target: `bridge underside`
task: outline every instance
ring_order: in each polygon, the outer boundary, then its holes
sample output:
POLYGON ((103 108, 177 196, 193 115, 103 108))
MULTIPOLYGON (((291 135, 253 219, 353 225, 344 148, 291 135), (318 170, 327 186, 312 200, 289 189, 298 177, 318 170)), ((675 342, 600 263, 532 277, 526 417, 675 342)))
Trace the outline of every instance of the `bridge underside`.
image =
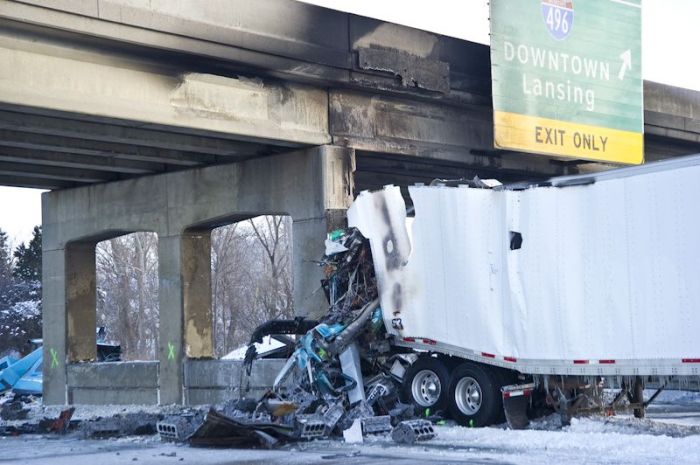
MULTIPOLYGON (((0 184, 49 189, 43 200, 44 250, 44 338, 46 350, 55 350, 60 364, 44 374, 45 402, 124 402, 197 403, 217 400, 204 393, 222 381, 211 373, 231 371, 212 359, 209 233, 215 227, 260 214, 289 214, 293 218, 294 293, 297 313, 314 314, 323 310, 322 294, 318 292, 319 269, 310 262, 322 256, 324 233, 344 223, 344 211, 358 191, 380 187, 479 176, 515 181, 609 169, 609 165, 495 150, 493 144, 488 47, 288 0, 218 0, 190 6, 184 3, 131 0, 26 0, 0 2, 0 64, 0 116, 0 184), (115 367, 78 363, 95 359, 95 243, 132 231, 153 231, 159 236, 160 329, 157 363, 115 367)), ((647 82, 645 86, 646 160, 700 152, 700 94, 647 82)))
MULTIPOLYGON (((221 5, 215 2, 201 8, 177 7, 168 2, 128 2, 124 0, 98 0, 94 3, 25 0, 0 3, 0 60, 11 65, 0 68, 0 184, 51 189, 59 189, 216 164, 229 163, 315 145, 331 144, 361 150, 358 179, 362 188, 389 182, 437 177, 479 174, 514 180, 605 169, 605 165, 493 150, 488 47, 405 27, 286 0, 269 0, 254 4, 240 0, 221 5), (313 23, 313 28, 294 27, 313 23)), ((700 152, 699 94, 653 83, 645 83, 646 160, 700 152)))

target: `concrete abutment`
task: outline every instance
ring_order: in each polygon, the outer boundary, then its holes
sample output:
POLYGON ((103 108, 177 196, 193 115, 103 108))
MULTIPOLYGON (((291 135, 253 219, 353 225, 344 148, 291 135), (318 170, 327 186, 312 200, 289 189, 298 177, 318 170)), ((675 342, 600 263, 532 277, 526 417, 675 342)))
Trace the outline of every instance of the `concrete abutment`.
MULTIPOLYGON (((321 269, 313 263, 323 254, 325 233, 343 225, 345 210, 352 200, 354 157, 353 150, 332 146, 321 146, 253 160, 46 193, 43 198, 44 249, 44 334, 45 354, 44 399, 46 404, 62 404, 76 400, 99 403, 100 391, 108 388, 87 378, 83 386, 81 373, 88 373, 93 377, 106 370, 113 374, 108 396, 111 403, 127 403, 155 399, 162 404, 179 404, 189 401, 186 366, 197 360, 205 361, 214 357, 211 286, 211 230, 221 225, 263 214, 287 214, 293 218, 293 261, 295 313, 318 316, 324 309, 324 297, 320 289, 321 269), (79 363, 95 361, 96 292, 95 247, 98 241, 133 231, 154 231, 158 236, 159 274, 159 333, 158 360, 140 368, 157 371, 157 385, 147 382, 135 384, 127 368, 91 363, 92 368, 79 369, 79 363)), ((203 386, 198 386, 199 399, 204 395, 203 386)), ((214 390, 226 387, 209 386, 214 390)))

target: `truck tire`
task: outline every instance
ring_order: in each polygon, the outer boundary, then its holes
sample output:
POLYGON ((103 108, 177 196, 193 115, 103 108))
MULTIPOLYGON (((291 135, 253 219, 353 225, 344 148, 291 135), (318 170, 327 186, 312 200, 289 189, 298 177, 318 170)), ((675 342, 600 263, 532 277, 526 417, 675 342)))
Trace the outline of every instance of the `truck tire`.
POLYGON ((402 397, 406 401, 413 404, 420 416, 446 410, 447 404, 447 393, 450 377, 447 365, 443 360, 437 357, 422 356, 408 368, 404 376, 402 397))
POLYGON ((500 377, 487 367, 473 362, 463 362, 452 372, 450 386, 448 390, 448 409, 453 419, 463 426, 480 427, 498 423, 503 413, 502 399, 500 391, 500 377))

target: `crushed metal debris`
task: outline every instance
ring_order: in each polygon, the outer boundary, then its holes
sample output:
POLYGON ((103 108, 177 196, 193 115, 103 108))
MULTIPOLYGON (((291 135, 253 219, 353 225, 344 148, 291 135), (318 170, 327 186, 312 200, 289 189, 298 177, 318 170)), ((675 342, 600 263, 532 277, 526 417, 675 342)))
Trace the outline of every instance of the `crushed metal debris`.
MULTIPOLYGON (((244 361, 244 373, 248 375, 257 356, 255 344, 268 335, 297 335, 293 352, 276 378, 272 388, 257 400, 241 399, 229 402, 219 409, 211 408, 202 419, 193 415, 176 416, 161 421, 157 428, 163 440, 186 441, 193 446, 261 447, 274 448, 289 442, 345 437, 347 442, 361 442, 364 436, 389 435, 397 442, 408 444, 436 437, 431 421, 418 419, 413 405, 400 400, 402 376, 410 362, 410 355, 393 353, 386 335, 369 243, 356 228, 331 232, 326 242, 326 254, 320 262, 326 277, 321 284, 330 305, 327 314, 318 321, 301 319, 270 321, 257 328, 252 335, 244 361)), ((243 378, 239 392, 245 392, 243 378)))

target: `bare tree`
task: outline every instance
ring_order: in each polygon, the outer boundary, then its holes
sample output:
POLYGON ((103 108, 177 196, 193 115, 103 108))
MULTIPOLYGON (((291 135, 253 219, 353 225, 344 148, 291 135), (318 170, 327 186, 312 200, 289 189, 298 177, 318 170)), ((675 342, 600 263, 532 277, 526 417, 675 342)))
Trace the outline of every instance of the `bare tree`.
POLYGON ((251 332, 260 324, 270 319, 290 317, 293 312, 291 262, 291 218, 283 216, 263 216, 215 230, 212 240, 213 299, 216 318, 217 355, 223 355, 248 342, 251 332))
MULTIPOLYGON (((263 216, 216 229, 212 233, 212 307, 214 322, 215 354, 221 356, 247 343, 251 333, 256 326, 270 319, 290 317, 293 313, 291 259, 291 218, 282 216, 263 216)), ((98 273, 98 324, 107 326, 109 338, 122 344, 124 359, 154 359, 156 354, 158 331, 158 277, 157 236, 152 233, 135 233, 98 243, 96 264, 98 273)))
POLYGON ((241 233, 240 222, 214 230, 212 234, 212 301, 214 317, 216 349, 216 355, 221 356, 233 350, 237 341, 242 338, 238 315, 246 311, 251 273, 247 266, 251 260, 251 250, 247 243, 247 237, 241 233))
POLYGON ((258 305, 259 311, 254 315, 255 325, 271 319, 291 317, 293 311, 292 292, 291 257, 290 236, 289 232, 291 221, 289 217, 281 216, 266 216, 253 220, 248 220, 263 251, 262 253, 265 270, 256 284, 258 285, 258 305))
POLYGON ((122 344, 123 359, 131 360, 155 358, 158 333, 158 277, 157 236, 152 233, 134 233, 97 244, 96 263, 98 274, 98 300, 97 304, 98 322, 106 326, 111 339, 122 344))

